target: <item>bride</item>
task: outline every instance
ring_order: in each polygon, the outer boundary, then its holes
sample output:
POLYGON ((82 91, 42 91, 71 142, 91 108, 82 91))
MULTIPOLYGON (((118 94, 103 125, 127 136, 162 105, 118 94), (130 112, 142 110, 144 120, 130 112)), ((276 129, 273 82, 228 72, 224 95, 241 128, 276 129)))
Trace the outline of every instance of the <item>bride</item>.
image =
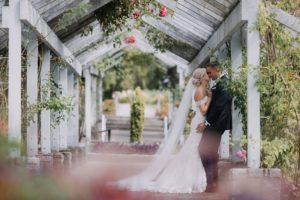
POLYGON ((168 137, 163 141, 161 146, 148 167, 141 173, 135 176, 121 180, 116 183, 118 187, 126 188, 132 191, 147 191, 167 193, 190 193, 203 192, 206 187, 206 176, 205 171, 198 153, 198 146, 201 140, 202 134, 196 132, 197 125, 205 120, 205 116, 211 101, 211 93, 206 90, 207 85, 209 78, 206 73, 206 69, 198 68, 194 72, 185 89, 185 91, 179 107, 177 111, 171 127, 168 133, 168 137), (178 143, 179 138, 183 132, 191 102, 192 102, 192 108, 194 112, 194 116, 191 122, 190 129, 190 133, 179 153, 175 155, 173 153, 178 143))

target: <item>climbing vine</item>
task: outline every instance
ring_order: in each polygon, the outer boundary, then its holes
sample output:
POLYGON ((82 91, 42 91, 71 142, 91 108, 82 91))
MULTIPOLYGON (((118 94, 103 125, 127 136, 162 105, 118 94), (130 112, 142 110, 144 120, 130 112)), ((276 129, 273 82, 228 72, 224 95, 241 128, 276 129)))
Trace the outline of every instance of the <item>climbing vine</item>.
MULTIPOLYGON (((299 187, 300 167, 300 132, 299 128, 300 118, 300 63, 300 37, 292 34, 281 24, 275 20, 273 15, 271 14, 262 5, 259 15, 257 26, 252 28, 258 30, 260 34, 261 44, 260 66, 257 84, 260 94, 260 106, 262 141, 262 167, 274 167, 281 168, 286 178, 290 180, 294 183, 295 188, 299 187)), ((247 66, 245 56, 244 57, 244 63, 240 68, 240 72, 237 74, 231 73, 232 81, 228 87, 235 97, 235 105, 240 108, 244 122, 247 115, 246 111, 246 101, 247 71, 251 70, 251 67, 247 66)), ((244 126, 244 133, 247 130, 244 126)))
POLYGON ((53 112, 54 113, 51 121, 51 125, 53 128, 60 124, 61 122, 65 120, 67 116, 72 110, 72 97, 70 96, 63 96, 61 95, 62 91, 61 86, 56 83, 51 74, 49 74, 47 79, 43 85, 41 85, 40 94, 40 99, 36 102, 32 104, 28 103, 27 108, 27 121, 29 122, 34 121, 34 116, 42 111, 44 111, 48 110, 53 112))

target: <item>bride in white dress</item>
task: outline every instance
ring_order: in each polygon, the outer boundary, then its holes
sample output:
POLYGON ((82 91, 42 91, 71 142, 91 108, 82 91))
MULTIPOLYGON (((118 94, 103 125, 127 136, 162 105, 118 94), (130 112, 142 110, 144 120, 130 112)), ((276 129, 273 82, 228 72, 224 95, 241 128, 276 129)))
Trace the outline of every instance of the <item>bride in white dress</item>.
POLYGON ((163 142, 161 146, 150 165, 142 173, 132 177, 118 181, 117 186, 128 189, 132 191, 147 191, 167 193, 196 193, 203 192, 206 187, 206 175, 198 152, 198 148, 202 135, 201 133, 197 133, 196 129, 197 125, 205 120, 205 115, 208 109, 211 99, 211 93, 206 90, 207 84, 209 80, 206 70, 202 68, 198 68, 193 73, 192 77, 187 85, 179 107, 177 111, 167 138, 163 142), (187 117, 188 111, 192 101, 192 108, 194 112, 194 116, 191 122, 190 129, 190 134, 178 154, 173 154, 178 142, 179 137, 183 132, 187 117))

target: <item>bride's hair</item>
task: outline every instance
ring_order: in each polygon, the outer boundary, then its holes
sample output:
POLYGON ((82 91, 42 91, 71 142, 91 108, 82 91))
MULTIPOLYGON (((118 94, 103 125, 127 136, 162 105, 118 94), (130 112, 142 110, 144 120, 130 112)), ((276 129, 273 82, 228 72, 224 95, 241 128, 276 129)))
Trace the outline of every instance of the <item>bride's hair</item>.
POLYGON ((192 84, 196 87, 198 87, 201 83, 202 78, 203 78, 206 73, 206 69, 204 68, 197 68, 197 69, 193 71, 192 78, 192 84))

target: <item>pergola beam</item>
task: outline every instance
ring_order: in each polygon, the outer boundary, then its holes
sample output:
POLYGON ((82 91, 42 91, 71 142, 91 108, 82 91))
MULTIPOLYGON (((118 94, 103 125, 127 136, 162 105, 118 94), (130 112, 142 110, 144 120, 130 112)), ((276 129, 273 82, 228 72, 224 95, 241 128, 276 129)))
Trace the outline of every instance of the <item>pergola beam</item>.
POLYGON ((47 23, 40 15, 37 11, 28 0, 23 0, 19 3, 21 4, 20 15, 21 21, 22 21, 33 29, 48 46, 53 51, 60 56, 62 56, 68 64, 72 67, 73 71, 77 73, 77 74, 81 74, 81 63, 74 57, 72 53, 60 40, 55 33, 49 26, 47 23))
MULTIPOLYGON (((143 38, 140 32, 136 30, 133 30, 131 34, 135 35, 136 39, 136 41, 134 45, 132 45, 132 46, 137 48, 144 52, 151 53, 153 53, 155 57, 162 61, 168 66, 173 66, 177 65, 179 67, 186 69, 188 68, 188 61, 168 51, 164 52, 165 53, 158 52, 144 39, 143 38)), ((112 43, 108 43, 110 44, 101 44, 97 47, 91 52, 86 52, 85 54, 81 55, 79 59, 87 66, 93 66, 92 62, 94 62, 98 60, 103 58, 108 53, 112 54, 130 46, 130 45, 122 45, 118 48, 114 48, 112 43)))
POLYGON ((92 33, 87 36, 81 36, 81 33, 79 33, 71 38, 71 39, 65 42, 64 44, 72 51, 75 56, 80 54, 81 53, 85 50, 92 47, 93 46, 97 43, 99 43, 104 40, 103 32, 98 21, 95 21, 90 24, 91 25, 93 29, 92 33))
POLYGON ((267 8, 270 12, 270 13, 274 14, 275 20, 276 20, 287 27, 293 31, 298 32, 296 33, 300 34, 300 21, 299 19, 284 11, 280 9, 275 7, 276 6, 270 6, 267 8))
POLYGON ((246 12, 242 12, 243 7, 241 1, 227 18, 224 21, 214 33, 201 50, 198 54, 190 64, 190 72, 198 66, 200 65, 200 66, 204 64, 204 63, 209 57, 212 51, 219 48, 220 46, 230 38, 234 31, 235 31, 244 24, 247 20, 247 16, 243 14, 246 12))
POLYGON ((192 34, 187 32, 187 31, 180 29, 176 27, 166 26, 163 22, 153 18, 154 17, 143 17, 143 20, 148 24, 152 26, 158 30, 166 34, 175 39, 187 42, 188 44, 197 49, 201 48, 203 43, 206 42, 202 39, 198 38, 192 34))

